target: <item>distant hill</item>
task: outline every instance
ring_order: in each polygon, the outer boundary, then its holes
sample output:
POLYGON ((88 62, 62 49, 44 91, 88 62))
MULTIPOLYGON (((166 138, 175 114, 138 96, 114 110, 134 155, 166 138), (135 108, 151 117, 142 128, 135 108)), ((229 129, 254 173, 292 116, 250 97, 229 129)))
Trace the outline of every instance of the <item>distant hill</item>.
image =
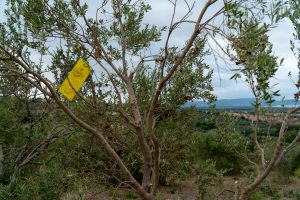
MULTIPOLYGON (((223 109, 240 108, 250 108, 252 107, 252 103, 256 100, 255 99, 249 98, 242 98, 238 99, 221 99, 216 101, 216 108, 220 109, 225 108, 223 109)), ((185 107, 189 107, 194 106, 197 108, 208 108, 209 106, 207 103, 199 100, 196 100, 188 102, 182 106, 185 107)), ((284 100, 284 106, 287 107, 294 107, 296 102, 295 101, 295 100, 290 99, 288 100, 284 100)), ((273 107, 281 107, 282 105, 282 101, 276 101, 272 103, 273 107)), ((263 106, 267 106, 266 102, 265 104, 264 102, 263 106)), ((299 106, 299 102, 297 105, 299 106)))

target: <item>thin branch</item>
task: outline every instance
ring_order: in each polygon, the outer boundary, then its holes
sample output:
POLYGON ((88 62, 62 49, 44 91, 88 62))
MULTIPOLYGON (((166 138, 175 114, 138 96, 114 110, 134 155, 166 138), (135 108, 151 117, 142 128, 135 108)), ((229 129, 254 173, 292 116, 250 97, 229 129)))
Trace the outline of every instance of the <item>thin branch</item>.
POLYGON ((118 8, 117 12, 115 9, 114 11, 116 15, 117 17, 118 15, 118 21, 120 28, 121 36, 120 34, 121 38, 122 55, 122 61, 123 69, 125 76, 127 76, 127 72, 126 55, 126 45, 127 47, 125 36, 125 32, 123 23, 121 17, 122 17, 121 12, 122 14, 122 11, 120 7, 120 3, 117 3, 118 8))
POLYGON ((107 152, 115 161, 118 165, 125 176, 131 184, 131 185, 137 192, 140 196, 147 197, 150 195, 144 191, 142 187, 132 175, 122 160, 105 138, 102 134, 102 133, 85 122, 73 113, 73 111, 66 106, 60 99, 56 91, 52 86, 48 80, 43 77, 38 73, 34 71, 30 68, 23 62, 11 53, 1 46, 0 45, 0 49, 2 49, 11 59, 13 61, 21 67, 27 72, 35 77, 43 83, 44 83, 49 90, 52 95, 53 100, 57 103, 60 108, 73 120, 80 126, 99 139, 104 148, 107 152))

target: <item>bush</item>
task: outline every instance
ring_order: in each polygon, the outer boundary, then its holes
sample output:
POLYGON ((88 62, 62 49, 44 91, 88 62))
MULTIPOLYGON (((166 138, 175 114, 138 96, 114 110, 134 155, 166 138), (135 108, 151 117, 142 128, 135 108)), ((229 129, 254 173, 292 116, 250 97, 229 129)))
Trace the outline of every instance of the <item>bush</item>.
POLYGON ((222 177, 224 172, 216 169, 216 162, 211 160, 199 160, 196 164, 194 168, 196 175, 196 181, 198 188, 198 199, 204 199, 204 197, 207 191, 207 187, 212 186, 214 186, 221 183, 222 181, 222 177))
POLYGON ((295 172, 295 176, 300 179, 300 165, 297 170, 295 172))
POLYGON ((192 162, 194 161, 196 156, 194 153, 196 145, 196 139, 195 135, 196 125, 199 115, 198 111, 194 109, 187 109, 183 110, 180 110, 166 121, 159 123, 157 133, 159 133, 160 143, 162 147, 161 152, 161 164, 160 183, 164 185, 168 185, 172 183, 176 180, 184 179, 190 174, 192 162), (183 125, 182 121, 186 122, 183 125))
MULTIPOLYGON (((300 146, 296 146, 295 148, 286 154, 276 168, 276 170, 280 172, 281 174, 288 175, 293 175, 296 170, 297 170, 300 165, 300 146)), ((272 146, 271 144, 271 148, 273 148, 272 146)))
POLYGON ((53 199, 59 199, 62 193, 66 191, 68 187, 66 180, 66 172, 61 169, 53 167, 48 170, 41 169, 37 174, 28 178, 23 178, 19 175, 14 181, 7 185, 0 185, 0 199, 12 200, 15 199, 23 200, 38 199, 46 200, 53 199))
POLYGON ((209 122, 203 121, 205 122, 198 122, 196 123, 196 127, 199 128, 204 131, 208 131, 216 128, 215 124, 213 122, 209 122))
POLYGON ((250 200, 263 200, 264 199, 261 194, 260 194, 256 192, 257 193, 255 193, 251 196, 250 200))
MULTIPOLYGON (((227 144, 224 140, 224 139, 221 134, 220 134, 215 131, 214 131, 206 133, 200 134, 198 136, 196 153, 195 157, 197 157, 205 160, 206 159, 211 159, 216 162, 216 168, 220 170, 225 170, 227 174, 234 174, 239 173, 242 167, 242 162, 230 149, 226 144, 227 144)), ((238 135, 235 137, 239 137, 238 135)), ((235 147, 238 148, 240 147, 235 147)))

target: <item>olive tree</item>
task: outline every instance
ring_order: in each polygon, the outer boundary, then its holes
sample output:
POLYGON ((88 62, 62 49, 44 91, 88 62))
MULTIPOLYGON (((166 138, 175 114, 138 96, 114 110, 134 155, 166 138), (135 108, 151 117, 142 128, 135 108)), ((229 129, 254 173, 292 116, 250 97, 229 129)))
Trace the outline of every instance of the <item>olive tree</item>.
MULTIPOLYGON (((296 107, 287 111, 276 117, 272 108, 272 104, 279 95, 280 91, 275 89, 274 79, 279 68, 283 63, 283 58, 279 58, 274 55, 272 43, 270 43, 268 34, 273 27, 284 18, 289 15, 288 9, 288 2, 284 1, 275 1, 269 6, 263 4, 260 9, 247 10, 242 8, 238 8, 235 4, 228 4, 228 8, 233 8, 226 14, 228 27, 227 28, 231 30, 227 37, 229 43, 228 48, 223 50, 234 62, 235 66, 233 67, 234 75, 230 78, 235 80, 239 79, 244 81, 248 86, 252 94, 255 98, 253 104, 255 112, 255 118, 252 127, 253 134, 252 135, 253 143, 258 154, 253 156, 246 151, 237 153, 255 168, 254 179, 247 183, 240 185, 242 191, 235 197, 244 200, 250 199, 252 194, 263 181, 267 178, 270 173, 278 164, 287 153, 300 143, 300 130, 289 144, 285 141, 285 137, 289 119, 294 114, 299 112, 300 108, 296 107), (267 157, 267 149, 274 141, 270 134, 271 128, 275 122, 280 122, 281 126, 276 140, 276 144, 271 147, 271 156, 267 157), (261 120, 267 121, 267 132, 263 134, 260 129, 259 124, 261 120)), ((295 1, 292 1, 292 6, 295 10, 295 1)))
MULTIPOLYGON (((182 104, 191 99, 214 99, 210 92, 212 89, 210 84, 212 72, 203 60, 208 53, 205 48, 208 40, 212 40, 238 64, 237 73, 233 78, 239 78, 242 73, 256 98, 257 124, 260 118, 260 101, 265 100, 271 103, 278 91, 271 91, 269 79, 273 77, 278 67, 277 58, 272 55, 272 47, 269 43, 266 34, 270 26, 263 23, 263 18, 257 18, 261 12, 264 16, 267 11, 275 16, 284 5, 279 3, 272 10, 266 7, 265 1, 257 0, 234 1, 208 0, 199 4, 188 1, 183 1, 187 11, 181 16, 177 15, 179 0, 169 1, 172 11, 169 25, 162 27, 145 23, 144 17, 152 8, 147 2, 140 0, 106 0, 91 8, 87 2, 76 0, 65 1, 61 0, 7 0, 6 22, 0 24, 0 56, 1 80, 5 80, 9 77, 14 77, 29 84, 40 91, 40 95, 48 102, 56 104, 75 123, 98 140, 111 158, 116 162, 126 181, 139 195, 143 199, 154 199, 159 186, 160 160, 160 145, 156 127, 156 123, 169 115, 170 111, 174 111, 182 104), (69 102, 60 95, 57 89, 73 66, 76 60, 81 57, 88 61, 92 67, 92 73, 73 102, 69 102), (116 151, 115 145, 120 144, 125 147, 128 142, 136 143, 138 150, 132 153, 141 159, 143 176, 141 181, 137 180, 126 165, 121 153, 116 151), (174 45, 174 35, 181 27, 190 27, 190 33, 183 45, 174 45), (217 36, 223 36, 230 44, 233 55, 218 44, 217 36)), ((297 144, 299 136, 288 146, 284 146, 284 136, 287 118, 299 108, 288 112, 283 121, 277 144, 270 163, 264 157, 264 145, 259 144, 258 133, 258 124, 254 125, 254 139, 262 161, 257 164, 244 155, 249 162, 257 167, 257 176, 253 183, 245 186, 240 198, 249 199, 251 194, 289 150, 297 144)), ((275 22, 281 17, 274 17, 275 22)))
POLYGON ((170 109, 176 110, 179 106, 189 100, 203 98, 211 101, 214 97, 209 93, 212 89, 210 85, 212 73, 202 59, 207 53, 205 49, 205 43, 207 39, 207 28, 213 27, 214 20, 224 13, 224 1, 214 0, 209 0, 199 6, 193 2, 183 1, 187 12, 182 16, 176 16, 178 1, 169 1, 173 9, 169 25, 164 27, 144 23, 143 19, 145 15, 151 8, 145 1, 139 0, 130 1, 114 0, 100 2, 92 18, 88 3, 77 0, 64 1, 60 0, 7 0, 6 22, 0 24, 0 54, 1 80, 12 77, 27 83, 39 90, 41 96, 48 102, 56 104, 73 122, 97 139, 110 157, 115 161, 128 184, 133 188, 142 199, 154 199, 159 183, 160 161, 160 144, 156 132, 156 121, 168 116, 170 109), (92 73, 73 102, 69 102, 57 92, 59 86, 78 58, 83 58, 89 62, 92 67, 92 73), (123 130, 127 129, 139 148, 138 152, 132 152, 141 157, 143 176, 141 183, 136 179, 124 162, 124 158, 114 148, 115 143, 126 145, 126 135, 123 130), (171 45, 172 35, 185 24, 191 25, 190 35, 182 46, 178 45, 171 45), (221 6, 215 10, 207 11, 216 3, 221 6), (196 19, 192 18, 192 12, 197 14, 196 19), (75 105, 81 105, 80 109, 75 105))

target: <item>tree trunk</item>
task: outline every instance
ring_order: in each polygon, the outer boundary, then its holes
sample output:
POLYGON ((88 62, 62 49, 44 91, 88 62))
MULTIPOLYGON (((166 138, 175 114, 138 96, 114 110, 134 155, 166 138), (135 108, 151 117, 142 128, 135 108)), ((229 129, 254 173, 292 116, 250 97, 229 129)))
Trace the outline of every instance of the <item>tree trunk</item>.
POLYGON ((252 192, 250 189, 245 189, 242 193, 239 199, 240 200, 250 200, 250 199, 252 192))

